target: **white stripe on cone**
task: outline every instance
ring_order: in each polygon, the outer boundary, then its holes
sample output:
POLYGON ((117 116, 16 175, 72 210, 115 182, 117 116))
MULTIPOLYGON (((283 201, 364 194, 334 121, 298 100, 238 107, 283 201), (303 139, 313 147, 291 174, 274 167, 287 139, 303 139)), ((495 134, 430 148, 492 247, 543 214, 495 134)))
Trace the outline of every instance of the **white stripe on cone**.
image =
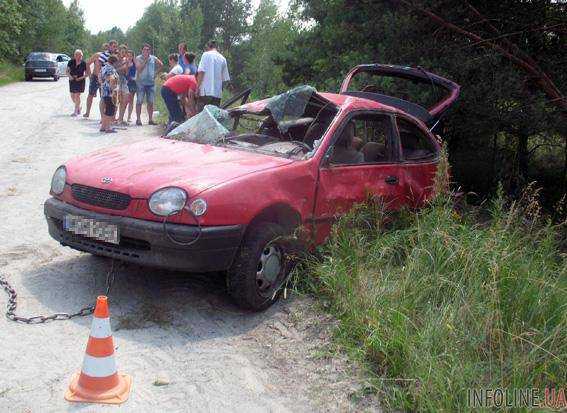
POLYGON ((112 375, 117 372, 115 360, 114 355, 109 356, 105 357, 95 357, 85 354, 83 362, 82 372, 87 375, 91 377, 107 377, 112 375))
POLYGON ((101 318, 93 317, 92 322, 90 335, 94 338, 105 338, 111 336, 111 331, 110 322, 109 318, 101 318))

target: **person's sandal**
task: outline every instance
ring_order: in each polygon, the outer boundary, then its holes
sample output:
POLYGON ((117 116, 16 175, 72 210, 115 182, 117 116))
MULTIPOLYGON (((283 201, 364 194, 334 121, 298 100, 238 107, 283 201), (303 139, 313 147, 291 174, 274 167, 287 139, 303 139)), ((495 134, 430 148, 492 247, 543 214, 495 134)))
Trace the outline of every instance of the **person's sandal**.
POLYGON ((136 123, 137 126, 142 126, 142 122, 139 120, 137 120, 136 123))
POLYGON ((147 123, 150 125, 156 125, 158 124, 154 121, 152 120, 147 123))

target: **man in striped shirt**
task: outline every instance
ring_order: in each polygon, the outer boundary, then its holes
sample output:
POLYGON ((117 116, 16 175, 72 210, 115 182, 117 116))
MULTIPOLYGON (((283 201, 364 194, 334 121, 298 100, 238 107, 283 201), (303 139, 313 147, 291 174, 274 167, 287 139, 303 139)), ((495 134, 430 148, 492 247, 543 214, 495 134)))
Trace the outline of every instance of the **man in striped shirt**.
MULTIPOLYGON (((110 55, 115 53, 118 44, 116 40, 112 40, 108 43, 108 47, 103 47, 103 51, 92 55, 87 61, 87 73, 89 76, 89 93, 87 98, 86 111, 83 117, 89 118, 93 99, 97 96, 97 91, 100 89, 101 81, 100 77, 101 69, 107 62, 110 55), (91 65, 94 64, 94 70, 91 72, 91 65)), ((101 101, 100 110, 103 111, 102 106, 102 99, 101 101)))

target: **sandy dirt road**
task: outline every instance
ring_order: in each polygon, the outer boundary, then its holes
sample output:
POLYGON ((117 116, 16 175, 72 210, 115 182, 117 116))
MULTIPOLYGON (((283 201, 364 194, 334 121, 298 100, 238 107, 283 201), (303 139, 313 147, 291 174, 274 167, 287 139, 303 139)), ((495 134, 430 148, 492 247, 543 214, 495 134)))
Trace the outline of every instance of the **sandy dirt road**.
MULTIPOLYGON (((326 355, 330 320, 318 315, 307 298, 291 298, 261 314, 240 312, 225 295, 222 280, 217 276, 181 274, 133 266, 118 270, 110 299, 112 323, 119 371, 133 375, 133 390, 129 400, 119 408, 126 411, 279 411, 348 411, 370 406, 353 405, 353 396, 362 393, 361 381, 351 378, 358 373, 343 357, 326 355)), ((56 167, 71 157, 107 146, 153 138, 160 132, 152 126, 133 127, 111 135, 100 135, 97 121, 69 117, 72 110, 65 78, 58 82, 42 81, 14 84, 0 88, 0 209, 3 215, 0 233, 0 270, 19 292, 19 315, 32 315, 74 311, 93 302, 95 297, 103 291, 110 260, 98 258, 63 247, 49 237, 43 214, 43 202, 48 195, 51 176, 56 167)), ((6 295, 0 290, 0 411, 99 411, 116 408, 100 405, 70 404, 62 399, 72 374, 80 369, 91 321, 88 317, 34 326, 15 324, 4 317, 6 295)))

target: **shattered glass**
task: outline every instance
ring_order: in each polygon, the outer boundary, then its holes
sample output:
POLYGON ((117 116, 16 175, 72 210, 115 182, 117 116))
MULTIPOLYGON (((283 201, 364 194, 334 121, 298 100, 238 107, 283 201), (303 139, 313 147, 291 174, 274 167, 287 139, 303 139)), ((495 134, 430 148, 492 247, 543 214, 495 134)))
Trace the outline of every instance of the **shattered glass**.
POLYGON ((316 89, 310 86, 305 85, 294 88, 286 92, 262 101, 250 103, 228 111, 208 104, 202 112, 194 116, 175 128, 166 135, 168 138, 205 144, 217 144, 222 142, 230 136, 231 142, 236 141, 243 129, 247 134, 258 133, 258 125, 267 120, 261 118, 255 119, 245 114, 270 117, 281 134, 285 134, 292 128, 300 126, 306 127, 315 119, 305 115, 309 105, 321 106, 325 103, 316 93, 316 89), (249 129, 243 128, 247 121, 250 125, 249 129))
POLYGON ((206 144, 214 144, 220 140, 229 133, 229 128, 232 126, 233 120, 230 116, 228 111, 219 108, 213 105, 206 105, 202 112, 192 117, 177 127, 167 134, 168 138, 184 141, 188 141, 206 144))
POLYGON ((302 117, 305 111, 306 107, 312 96, 316 91, 316 89, 307 85, 303 85, 294 88, 286 92, 270 98, 268 99, 265 107, 271 114, 281 132, 286 134, 289 124, 284 121, 295 120, 302 117))

